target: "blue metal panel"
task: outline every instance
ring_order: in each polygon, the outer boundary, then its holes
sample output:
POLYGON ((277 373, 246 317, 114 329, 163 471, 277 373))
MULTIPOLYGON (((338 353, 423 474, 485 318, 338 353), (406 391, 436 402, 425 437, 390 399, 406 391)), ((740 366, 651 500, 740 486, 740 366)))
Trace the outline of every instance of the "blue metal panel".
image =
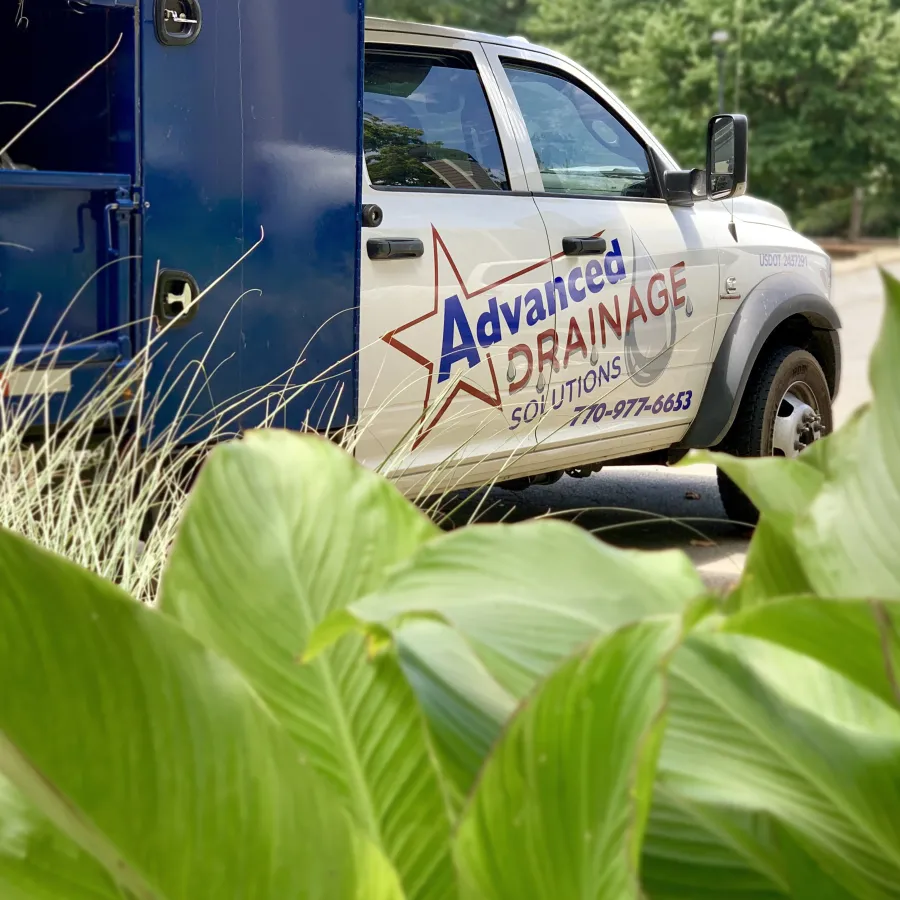
MULTIPOLYGON (((18 342, 40 346, 88 340, 120 324, 118 268, 130 265, 126 258, 98 272, 107 261, 104 228, 105 206, 115 198, 114 193, 72 189, 56 190, 0 187, 0 348, 10 348, 18 342)), ((3 173, 28 176, 33 173, 3 173)))
MULTIPOLYGON (((210 284, 254 245, 264 227, 266 239, 244 264, 203 299, 192 322, 168 332, 154 369, 157 384, 167 370, 181 373, 189 361, 201 358, 218 332, 214 347, 205 359, 204 390, 199 391, 191 413, 196 416, 268 384, 270 394, 333 369, 331 380, 296 397, 278 423, 296 429, 308 418, 314 424, 333 414, 340 423, 355 416, 356 309, 359 235, 359 90, 362 10, 360 0, 202 0, 203 27, 195 44, 165 48, 155 38, 152 2, 142 6, 144 198, 144 314, 150 314, 155 266, 191 272, 202 288, 210 284), (292 371, 306 347, 303 365, 292 371)), ((157 426, 167 424, 177 413, 182 397, 173 395, 158 415, 157 426)), ((240 426, 257 424, 262 412, 245 404, 240 426)))
POLYGON ((0 170, 0 365, 13 356, 23 363, 39 359, 61 365, 79 365, 70 395, 52 399, 51 410, 72 409, 114 361, 127 358, 130 352, 131 295, 134 267, 130 258, 138 233, 132 215, 118 216, 109 207, 131 201, 137 162, 135 115, 136 18, 133 9, 92 9, 58 0, 27 5, 27 27, 16 27, 14 17, 0 21, 0 81, 12 91, 2 98, 33 106, 0 106, 0 145, 4 145, 41 110, 50 109, 9 148, 15 162, 33 169, 0 170), (114 56, 55 105, 54 101, 120 41, 114 56))

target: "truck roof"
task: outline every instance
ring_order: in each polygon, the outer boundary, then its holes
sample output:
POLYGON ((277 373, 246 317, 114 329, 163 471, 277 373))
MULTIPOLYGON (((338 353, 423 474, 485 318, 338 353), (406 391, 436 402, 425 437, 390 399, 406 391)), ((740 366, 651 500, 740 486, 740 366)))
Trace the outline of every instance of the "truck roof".
POLYGON ((524 37, 516 36, 501 36, 445 26, 429 25, 419 23, 374 17, 366 17, 365 24, 367 31, 410 33, 437 36, 463 40, 476 41, 516 47, 526 46, 556 56, 555 52, 542 46, 534 44, 524 37))

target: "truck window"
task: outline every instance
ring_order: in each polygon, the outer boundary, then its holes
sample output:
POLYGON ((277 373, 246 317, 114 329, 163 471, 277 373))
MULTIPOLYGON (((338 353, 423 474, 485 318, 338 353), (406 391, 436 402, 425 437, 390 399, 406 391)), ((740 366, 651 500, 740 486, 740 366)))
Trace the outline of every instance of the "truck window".
POLYGON ((593 96, 562 74, 547 69, 527 67, 509 60, 504 62, 504 68, 513 89, 537 159, 544 189, 548 193, 609 196, 659 197, 645 148, 617 117, 593 96))
POLYGON ((415 50, 367 48, 365 56, 364 97, 364 156, 370 180, 376 187, 482 190, 509 190, 505 164, 489 104, 473 59, 466 54, 423 53, 415 50))

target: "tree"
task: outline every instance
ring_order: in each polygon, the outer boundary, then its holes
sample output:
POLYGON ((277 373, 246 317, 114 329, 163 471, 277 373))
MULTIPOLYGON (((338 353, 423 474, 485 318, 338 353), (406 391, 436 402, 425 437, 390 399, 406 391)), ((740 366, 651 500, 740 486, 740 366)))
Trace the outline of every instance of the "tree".
POLYGON ((627 17, 623 15, 622 4, 613 0, 535 0, 532 11, 524 23, 525 32, 530 39, 559 50, 585 66, 602 80, 618 91, 627 84, 627 73, 622 64, 637 50, 646 21, 661 4, 657 0, 634 0, 628 6, 627 17))
POLYGON ((367 14, 377 16, 435 24, 449 25, 500 34, 516 34, 532 5, 532 0, 486 0, 477 4, 469 0, 371 0, 367 5, 367 14))
POLYGON ((703 164, 704 121, 716 111, 717 63, 709 37, 714 30, 725 29, 731 34, 726 95, 732 107, 739 50, 741 66, 739 111, 749 115, 751 123, 751 192, 783 205, 803 225, 805 216, 824 204, 836 205, 849 215, 849 199, 855 186, 877 184, 880 195, 894 197, 899 189, 894 175, 900 156, 894 125, 900 118, 900 15, 889 0, 745 0, 740 22, 736 20, 734 4, 723 5, 714 0, 689 0, 667 5, 639 0, 631 8, 627 28, 621 26, 621 11, 608 0, 572 0, 561 4, 540 0, 529 26, 531 33, 575 57, 609 83, 686 166, 703 164), (604 23, 615 23, 600 41, 604 23))

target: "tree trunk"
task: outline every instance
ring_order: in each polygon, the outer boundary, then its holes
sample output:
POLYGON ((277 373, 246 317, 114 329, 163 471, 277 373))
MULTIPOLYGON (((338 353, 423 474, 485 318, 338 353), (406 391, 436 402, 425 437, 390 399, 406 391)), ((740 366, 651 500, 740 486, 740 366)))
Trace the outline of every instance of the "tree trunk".
POLYGON ((861 238, 862 234, 864 195, 864 189, 861 187, 856 187, 853 192, 849 231, 848 237, 851 242, 856 242, 861 238))

